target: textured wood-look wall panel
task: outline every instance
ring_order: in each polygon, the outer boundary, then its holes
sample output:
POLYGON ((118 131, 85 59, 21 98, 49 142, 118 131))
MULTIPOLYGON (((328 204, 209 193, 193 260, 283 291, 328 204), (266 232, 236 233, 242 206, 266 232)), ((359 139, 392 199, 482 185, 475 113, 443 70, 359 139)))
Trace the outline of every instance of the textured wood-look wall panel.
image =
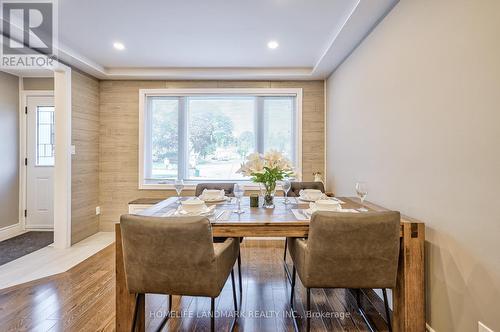
POLYGON ((174 195, 175 191, 143 190, 138 190, 138 173, 139 89, 150 88, 303 88, 303 94, 303 166, 303 177, 305 181, 313 179, 312 173, 317 171, 324 172, 324 81, 100 81, 100 169, 99 186, 101 211, 100 222, 100 229, 110 231, 114 230, 113 223, 118 221, 120 216, 128 211, 127 205, 129 201, 142 197, 162 198, 174 195))
POLYGON ((72 243, 75 243, 99 231, 99 219, 94 210, 99 204, 99 123, 100 119, 99 102, 99 81, 75 70, 72 73, 72 143, 76 149, 76 154, 72 156, 72 223, 71 227, 72 243))

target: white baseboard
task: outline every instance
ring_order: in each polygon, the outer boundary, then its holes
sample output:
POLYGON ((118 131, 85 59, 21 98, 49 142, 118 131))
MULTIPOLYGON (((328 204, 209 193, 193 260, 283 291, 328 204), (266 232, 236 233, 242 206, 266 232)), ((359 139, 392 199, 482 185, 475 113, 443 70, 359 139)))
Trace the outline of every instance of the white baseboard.
POLYGON ((53 231, 54 229, 53 225, 39 225, 35 226, 26 226, 26 231, 53 231))
POLYGON ((426 331, 429 332, 436 332, 435 330, 431 328, 431 327, 427 322, 426 324, 426 331))
POLYGON ((11 225, 0 229, 0 241, 3 241, 21 234, 25 232, 22 228, 20 223, 16 223, 18 224, 11 225))

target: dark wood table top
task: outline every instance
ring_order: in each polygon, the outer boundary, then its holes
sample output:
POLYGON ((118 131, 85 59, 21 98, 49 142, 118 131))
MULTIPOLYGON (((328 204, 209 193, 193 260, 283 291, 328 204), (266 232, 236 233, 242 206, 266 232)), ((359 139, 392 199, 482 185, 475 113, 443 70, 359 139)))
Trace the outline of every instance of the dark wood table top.
MULTIPOLYGON (((230 201, 214 204, 207 203, 208 206, 212 205, 216 205, 216 210, 223 211, 228 211, 227 215, 222 218, 213 221, 214 224, 222 224, 243 223, 247 224, 256 223, 262 224, 267 222, 278 223, 308 224, 309 221, 298 220, 293 213, 291 209, 307 209, 309 204, 293 197, 289 197, 290 203, 286 205, 284 203, 284 197, 275 197, 275 208, 269 209, 258 207, 250 207, 249 196, 242 197, 241 208, 245 213, 239 214, 232 212, 237 208, 236 199, 232 197, 230 201)), ((173 209, 176 209, 179 205, 176 197, 171 197, 160 202, 152 207, 141 212, 139 214, 145 216, 150 216, 161 217, 173 209)), ((345 209, 356 209, 361 207, 360 203, 348 198, 338 198, 343 202, 342 207, 345 209)), ((194 197, 182 197, 183 201, 194 197)), ((375 209, 367 207, 370 211, 375 209)))
MULTIPOLYGON (((238 214, 233 212, 236 208, 236 198, 216 205, 216 216, 218 215, 217 211, 225 211, 223 215, 216 219, 211 219, 214 235, 215 236, 306 236, 308 232, 309 220, 300 220, 296 218, 291 209, 307 209, 309 204, 294 198, 290 198, 291 203, 285 206, 283 197, 275 197, 275 209, 256 208, 249 206, 249 197, 242 197, 241 207, 244 212, 243 214, 238 214)), ((138 214, 145 216, 162 217, 178 207, 177 197, 171 197, 160 202, 138 214)), ((363 207, 370 211, 383 211, 387 209, 378 206, 367 202, 361 206, 358 198, 340 197, 343 209, 357 209, 363 207)), ((409 222, 414 223, 419 221, 410 218, 402 217, 402 223, 409 222)), ((193 197, 182 197, 183 200, 188 199, 193 197)))

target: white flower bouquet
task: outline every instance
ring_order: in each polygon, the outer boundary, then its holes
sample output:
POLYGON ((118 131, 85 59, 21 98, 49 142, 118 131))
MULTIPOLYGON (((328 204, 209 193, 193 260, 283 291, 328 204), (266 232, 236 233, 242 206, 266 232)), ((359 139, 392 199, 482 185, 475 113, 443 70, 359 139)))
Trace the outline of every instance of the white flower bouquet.
POLYGON ((293 176, 294 172, 290 161, 280 152, 272 150, 262 155, 258 153, 253 153, 248 156, 246 162, 242 164, 238 172, 246 176, 250 176, 253 182, 261 184, 261 191, 263 192, 264 200, 264 207, 270 208, 274 208, 274 196, 276 189, 276 182, 284 179, 284 178, 293 176))

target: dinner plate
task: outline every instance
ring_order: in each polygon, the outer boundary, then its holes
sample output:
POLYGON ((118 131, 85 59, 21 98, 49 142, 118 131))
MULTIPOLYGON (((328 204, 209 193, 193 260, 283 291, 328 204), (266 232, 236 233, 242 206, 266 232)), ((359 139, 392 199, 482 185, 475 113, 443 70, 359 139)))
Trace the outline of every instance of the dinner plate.
POLYGON ((305 209, 303 210, 304 214, 308 217, 309 217, 313 216, 311 215, 316 211, 310 208, 307 209, 305 209))
POLYGON ((207 207, 200 211, 194 212, 188 212, 183 209, 180 206, 174 213, 174 215, 181 216, 209 216, 213 214, 215 210, 215 206, 210 206, 212 207, 207 207))
POLYGON ((207 203, 214 203, 223 202, 228 200, 228 198, 229 197, 225 196, 221 198, 213 199, 205 199, 201 194, 198 198, 201 200, 205 201, 207 203))
POLYGON ((306 214, 307 217, 311 217, 313 213, 318 211, 327 212, 343 212, 354 213, 358 213, 360 212, 354 209, 341 209, 336 211, 320 210, 308 208, 303 210, 304 214, 306 214))
MULTIPOLYGON (((329 197, 325 195, 322 196, 322 197, 318 199, 327 199, 334 200, 340 203, 340 204, 344 204, 345 202, 335 197, 329 197)), ((309 200, 300 196, 299 195, 298 199, 304 202, 314 202, 317 200, 309 200)))
POLYGON ((301 196, 298 197, 298 199, 304 202, 315 202, 317 200, 321 199, 325 199, 326 197, 324 194, 323 196, 319 198, 314 200, 305 198, 301 196))

